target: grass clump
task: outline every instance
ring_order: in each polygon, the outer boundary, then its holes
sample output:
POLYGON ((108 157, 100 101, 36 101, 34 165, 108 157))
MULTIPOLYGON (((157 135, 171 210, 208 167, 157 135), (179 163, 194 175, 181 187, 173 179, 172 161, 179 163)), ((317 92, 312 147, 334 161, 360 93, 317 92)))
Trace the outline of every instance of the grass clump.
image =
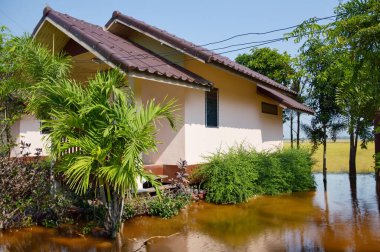
POLYGON ((179 211, 184 208, 190 203, 191 199, 190 194, 185 193, 181 192, 162 192, 161 196, 147 197, 137 196, 127 202, 125 206, 123 215, 123 219, 126 220, 138 215, 143 215, 158 216, 162 218, 169 218, 178 215, 179 211))
POLYGON ((176 195, 170 194, 162 194, 161 199, 160 197, 156 197, 152 199, 152 200, 148 202, 148 214, 154 216, 158 216, 162 218, 169 218, 173 216, 178 215, 179 211, 186 206, 190 202, 190 198, 189 195, 185 194, 180 194, 176 195))
POLYGON ((231 148, 226 152, 219 152, 207 157, 207 163, 201 166, 193 175, 194 180, 201 181, 201 187, 207 191, 206 201, 218 204, 234 204, 244 202, 254 195, 275 195, 281 193, 305 191, 315 189, 315 184, 312 169, 313 162, 310 153, 305 150, 287 149, 269 153, 267 152, 257 152, 254 150, 247 150, 240 146, 231 148))

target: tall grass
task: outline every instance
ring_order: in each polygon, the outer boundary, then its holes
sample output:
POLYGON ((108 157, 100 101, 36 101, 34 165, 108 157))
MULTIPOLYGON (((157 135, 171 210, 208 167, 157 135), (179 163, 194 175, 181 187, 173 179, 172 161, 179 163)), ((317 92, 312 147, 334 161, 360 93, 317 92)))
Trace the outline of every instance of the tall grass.
MULTIPOLYGON (((344 139, 340 139, 335 142, 328 141, 327 146, 327 173, 347 173, 349 170, 349 141, 344 139)), ((357 173, 374 173, 374 160, 373 156, 375 151, 374 150, 374 142, 369 142, 366 149, 358 148, 357 153, 357 158, 356 162, 357 166, 357 173)), ((313 165, 313 172, 322 172, 323 156, 323 149, 321 145, 312 156, 317 162, 313 165)), ((311 148, 311 144, 307 141, 304 141, 300 143, 302 148, 311 148)), ((290 142, 284 140, 284 148, 290 148, 290 142)))
POLYGON ((220 151, 212 155, 207 157, 207 162, 203 165, 194 173, 193 177, 200 181, 203 188, 207 190, 206 201, 218 204, 233 204, 246 201, 254 195, 262 194, 271 195, 288 192, 308 191, 315 188, 314 178, 311 171, 313 163, 311 156, 307 150, 294 150, 288 149, 271 153, 265 152, 257 152, 253 150, 247 150, 240 146, 232 148, 225 152, 220 151))

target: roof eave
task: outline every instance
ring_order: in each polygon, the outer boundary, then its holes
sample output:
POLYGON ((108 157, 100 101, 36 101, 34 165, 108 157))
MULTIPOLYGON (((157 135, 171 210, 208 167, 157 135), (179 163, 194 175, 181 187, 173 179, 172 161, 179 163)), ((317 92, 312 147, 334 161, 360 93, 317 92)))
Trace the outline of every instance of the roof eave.
POLYGON ((285 107, 299 112, 306 113, 310 115, 314 115, 315 113, 312 109, 290 97, 283 94, 279 94, 278 91, 273 90, 269 90, 270 88, 260 86, 260 84, 257 85, 257 90, 258 94, 265 96, 274 100, 278 102, 285 107), (290 103, 289 99, 290 100, 292 101, 290 103))
POLYGON ((142 79, 147 80, 158 82, 189 88, 201 90, 206 91, 210 91, 210 90, 212 86, 211 84, 200 84, 193 82, 188 82, 180 80, 175 80, 163 76, 159 76, 147 73, 148 72, 134 71, 129 71, 128 75, 134 78, 142 79))

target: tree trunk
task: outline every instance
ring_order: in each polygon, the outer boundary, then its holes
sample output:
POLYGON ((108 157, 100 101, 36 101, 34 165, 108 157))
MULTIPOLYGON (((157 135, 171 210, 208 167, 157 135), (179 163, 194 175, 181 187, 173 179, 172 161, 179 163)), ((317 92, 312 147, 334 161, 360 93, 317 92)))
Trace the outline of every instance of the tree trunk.
POLYGON ((352 177, 356 176, 356 157, 357 149, 358 135, 356 129, 354 132, 350 132, 350 143, 349 162, 349 173, 350 177, 352 177))
MULTIPOLYGON (((380 132, 376 134, 375 135, 375 168, 376 188, 379 196, 380 198, 380 132)), ((379 130, 380 126, 380 111, 378 111, 375 116, 374 124, 375 130, 379 130)))
POLYGON ((118 233, 119 233, 121 226, 122 215, 124 207, 124 197, 120 196, 115 190, 112 194, 111 198, 108 202, 106 206, 106 214, 104 222, 104 227, 106 232, 109 237, 113 239, 116 238, 118 233))
POLYGON ((327 166, 326 162, 327 160, 326 156, 327 148, 327 139, 326 128, 322 129, 324 130, 323 149, 323 179, 324 189, 326 192, 327 188, 327 166))
MULTIPOLYGON (((2 137, 6 138, 2 141, 5 145, 6 146, 8 146, 9 142, 9 132, 7 120, 8 115, 7 114, 7 102, 5 102, 4 105, 4 132, 3 130, 1 137, 4 138, 2 137)), ((9 156, 10 158, 10 154, 9 152, 9 156)))
POLYGON ((299 112, 297 112, 297 125, 296 140, 296 144, 298 150, 300 147, 300 117, 301 113, 299 112))
POLYGON ((293 133, 293 113, 294 112, 290 111, 290 136, 291 148, 293 149, 294 146, 293 145, 294 138, 293 133))
POLYGON ((353 177, 349 176, 350 187, 352 202, 353 207, 357 209, 358 207, 357 190, 357 186, 356 177, 353 177))
POLYGON ((3 138, 3 133, 5 136, 5 141, 3 140, 4 144, 5 143, 7 150, 7 156, 10 157, 12 145, 13 141, 12 140, 11 129, 9 124, 10 123, 6 121, 10 118, 11 118, 11 115, 9 115, 8 103, 6 100, 4 103, 4 123, 5 121, 4 131, 0 137, 3 138))
POLYGON ((350 187, 351 195, 352 206, 353 216, 352 215, 353 219, 352 220, 356 226, 358 220, 358 216, 360 219, 360 211, 359 204, 357 196, 357 187, 356 176, 349 176, 350 187))

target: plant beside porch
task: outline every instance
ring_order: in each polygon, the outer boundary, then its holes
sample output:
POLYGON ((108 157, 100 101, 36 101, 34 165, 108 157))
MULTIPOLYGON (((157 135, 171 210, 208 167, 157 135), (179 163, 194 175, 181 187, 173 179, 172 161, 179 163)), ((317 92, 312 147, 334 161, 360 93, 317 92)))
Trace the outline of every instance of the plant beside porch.
POLYGON ((170 122, 171 127, 175 127, 176 119, 174 112, 177 108, 173 99, 163 104, 154 104, 152 100, 144 106, 138 107, 134 102, 132 93, 126 93, 119 89, 125 85, 125 76, 116 70, 103 73, 99 73, 85 86, 70 80, 62 80, 54 82, 42 82, 35 89, 29 107, 38 117, 44 119, 43 127, 51 129, 48 139, 51 143, 51 156, 56 162, 56 169, 62 173, 69 186, 78 194, 84 194, 91 186, 96 186, 100 192, 101 198, 106 210, 104 227, 108 236, 114 238, 119 233, 126 196, 131 191, 137 191, 137 178, 142 177, 150 182, 155 186, 159 185, 154 180, 154 176, 144 171, 141 153, 146 153, 156 150, 156 129, 154 121, 161 118, 166 119, 170 122), (79 152, 61 154, 74 147, 79 148, 79 152), (62 143, 62 138, 67 138, 66 142, 62 143))

